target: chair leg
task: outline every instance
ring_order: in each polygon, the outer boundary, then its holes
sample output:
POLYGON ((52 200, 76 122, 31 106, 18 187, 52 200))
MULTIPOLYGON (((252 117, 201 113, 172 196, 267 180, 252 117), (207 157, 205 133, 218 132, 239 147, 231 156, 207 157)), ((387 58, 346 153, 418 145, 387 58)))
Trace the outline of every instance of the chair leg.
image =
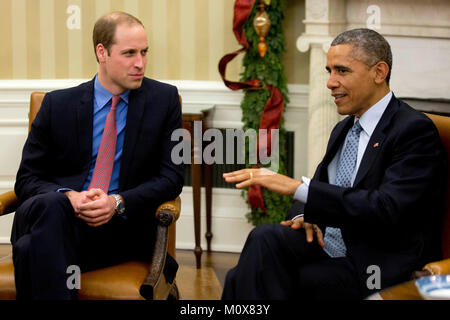
POLYGON ((171 289, 168 296, 167 300, 179 300, 180 297, 178 288, 176 282, 174 282, 174 284, 171 289))

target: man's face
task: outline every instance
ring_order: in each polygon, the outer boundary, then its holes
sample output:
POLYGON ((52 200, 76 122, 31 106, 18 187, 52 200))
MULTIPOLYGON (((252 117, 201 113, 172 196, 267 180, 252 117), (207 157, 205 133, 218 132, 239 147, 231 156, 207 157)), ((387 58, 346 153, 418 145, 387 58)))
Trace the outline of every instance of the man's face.
POLYGON ((326 86, 331 90, 331 94, 338 109, 338 113, 342 115, 354 115, 359 117, 368 109, 377 102, 378 98, 376 94, 376 89, 375 79, 376 73, 373 69, 368 67, 364 62, 355 58, 352 54, 353 45, 348 44, 343 44, 330 47, 327 57, 327 64, 326 68, 330 75, 326 86))
POLYGON ((141 86, 145 71, 147 60, 147 56, 148 46, 146 33, 143 27, 138 24, 132 24, 122 23, 116 27, 115 36, 115 42, 109 50, 109 55, 106 49, 100 50, 99 58, 100 64, 100 81, 105 88, 115 94, 121 93, 129 89, 136 89, 141 86))

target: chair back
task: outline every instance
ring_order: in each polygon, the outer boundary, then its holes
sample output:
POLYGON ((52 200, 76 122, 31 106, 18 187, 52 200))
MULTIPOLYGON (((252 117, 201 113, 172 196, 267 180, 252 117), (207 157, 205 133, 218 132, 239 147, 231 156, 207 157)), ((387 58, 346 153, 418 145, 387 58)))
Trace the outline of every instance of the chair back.
POLYGON ((28 129, 30 132, 31 128, 31 125, 37 114, 41 106, 44 97, 46 93, 44 92, 32 92, 31 94, 30 101, 29 120, 29 125, 28 129))
MULTIPOLYGON (((442 254, 444 259, 450 258, 450 168, 448 171, 447 183, 446 204, 443 220, 442 231, 442 254)), ((450 164, 450 117, 431 114, 426 113, 427 116, 433 121, 439 132, 440 137, 442 141, 447 154, 448 163, 450 164)))

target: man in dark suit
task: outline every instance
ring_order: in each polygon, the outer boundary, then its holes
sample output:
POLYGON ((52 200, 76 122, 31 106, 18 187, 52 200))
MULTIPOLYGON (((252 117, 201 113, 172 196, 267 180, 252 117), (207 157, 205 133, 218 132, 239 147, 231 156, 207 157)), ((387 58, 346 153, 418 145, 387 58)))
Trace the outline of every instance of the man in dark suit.
POLYGON ((246 169, 223 175, 228 182, 238 182, 237 187, 242 188, 257 184, 282 194, 293 194, 295 201, 285 221, 280 224, 257 226, 249 235, 237 266, 228 272, 223 293, 223 299, 361 299, 378 290, 406 280, 411 276, 411 272, 439 255, 439 242, 437 238, 445 196, 446 158, 437 130, 431 120, 395 97, 389 87, 392 56, 389 44, 379 33, 368 29, 356 29, 342 33, 334 39, 328 52, 326 68, 330 75, 327 83, 339 114, 349 116, 336 125, 331 134, 325 155, 312 178, 292 179, 264 169, 246 169))
MULTIPOLYGON (((146 33, 142 24, 137 18, 122 12, 114 12, 99 19, 94 27, 93 40, 99 70, 94 79, 76 87, 47 93, 23 149, 22 160, 17 175, 15 190, 21 204, 15 215, 11 237, 17 294, 17 299, 75 299, 78 291, 67 288, 68 266, 77 265, 82 272, 132 259, 150 260, 156 227, 155 210, 163 202, 177 198, 183 186, 183 167, 171 162, 171 153, 174 143, 171 139, 172 131, 181 127, 181 110, 177 88, 144 77, 148 47, 146 33)), ((165 273, 169 281, 174 277, 177 267, 175 260, 168 256, 165 273)))

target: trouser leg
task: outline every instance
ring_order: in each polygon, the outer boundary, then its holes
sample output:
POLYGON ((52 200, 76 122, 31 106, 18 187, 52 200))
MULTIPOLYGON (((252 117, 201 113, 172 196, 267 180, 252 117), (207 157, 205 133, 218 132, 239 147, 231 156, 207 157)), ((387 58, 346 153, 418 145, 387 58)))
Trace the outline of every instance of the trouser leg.
POLYGON ((26 234, 21 237, 16 241, 14 242, 13 249, 14 275, 15 273, 16 299, 19 300, 29 300, 32 298, 31 293, 31 277, 29 268, 29 251, 30 235, 26 234))
POLYGON ((307 261, 314 261, 328 258, 316 241, 307 244, 304 229, 296 230, 289 227, 274 224, 258 226, 250 233, 245 244, 237 266, 228 272, 223 292, 222 299, 295 299, 298 295, 298 266, 307 261))
POLYGON ((298 284, 300 300, 358 300, 363 298, 360 287, 356 269, 349 259, 345 258, 332 258, 319 260, 303 265, 299 267, 299 279, 298 284))
POLYGON ((78 226, 79 222, 74 216, 74 212, 69 200, 63 193, 51 192, 30 198, 19 207, 15 215, 11 237, 13 248, 13 257, 15 272, 17 299, 75 299, 78 291, 69 289, 67 285, 68 274, 66 269, 71 265, 77 265, 78 259, 77 247, 79 242, 78 226))
MULTIPOLYGON (((13 259, 15 267, 16 292, 18 299, 76 299, 78 290, 68 288, 67 281, 73 274, 66 269, 72 265, 76 265, 84 272, 120 263, 127 260, 140 260, 149 262, 152 256, 155 230, 155 224, 150 220, 138 224, 129 222, 116 215, 108 223, 98 227, 90 227, 81 220, 75 217, 73 209, 67 197, 61 193, 54 192, 34 197, 23 203, 16 212, 11 237, 11 241, 13 245, 13 259)), ((174 259, 168 258, 164 272, 169 280, 173 280, 178 266, 174 259)))

